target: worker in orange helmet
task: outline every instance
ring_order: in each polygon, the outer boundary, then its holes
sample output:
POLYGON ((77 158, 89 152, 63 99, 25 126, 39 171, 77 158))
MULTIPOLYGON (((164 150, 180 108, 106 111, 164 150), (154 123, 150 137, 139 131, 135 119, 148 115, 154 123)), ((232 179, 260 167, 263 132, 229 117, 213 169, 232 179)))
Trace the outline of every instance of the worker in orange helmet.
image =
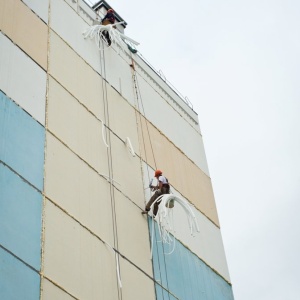
MULTIPOLYGON (((166 177, 162 175, 162 171, 158 169, 157 169, 154 174, 154 175, 158 182, 156 186, 150 185, 151 190, 155 192, 150 199, 146 205, 145 209, 146 210, 141 213, 143 214, 147 214, 150 210, 150 208, 153 202, 160 196, 164 194, 169 194, 170 192, 170 186, 166 177)), ((160 202, 161 201, 154 203, 153 214, 155 216, 156 216, 160 202)))
POLYGON ((105 16, 102 20, 102 24, 104 25, 113 24, 115 23, 115 19, 114 10, 112 9, 108 9, 108 10, 105 16))
MULTIPOLYGON (((114 10, 109 8, 106 14, 102 20, 102 25, 105 25, 114 24, 116 19, 115 20, 114 10)), ((111 44, 111 40, 108 31, 104 30, 106 31, 103 31, 103 35, 105 38, 109 47, 111 44)), ((115 26, 114 27, 115 29, 115 26)))

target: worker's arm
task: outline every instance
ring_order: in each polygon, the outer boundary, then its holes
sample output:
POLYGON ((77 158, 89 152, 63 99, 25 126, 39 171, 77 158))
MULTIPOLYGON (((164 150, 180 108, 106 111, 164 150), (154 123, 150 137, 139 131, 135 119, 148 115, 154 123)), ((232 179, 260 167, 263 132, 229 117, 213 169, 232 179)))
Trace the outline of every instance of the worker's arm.
POLYGON ((159 190, 160 189, 161 190, 163 186, 163 183, 160 181, 157 182, 159 183, 155 186, 151 185, 151 189, 154 190, 159 190))

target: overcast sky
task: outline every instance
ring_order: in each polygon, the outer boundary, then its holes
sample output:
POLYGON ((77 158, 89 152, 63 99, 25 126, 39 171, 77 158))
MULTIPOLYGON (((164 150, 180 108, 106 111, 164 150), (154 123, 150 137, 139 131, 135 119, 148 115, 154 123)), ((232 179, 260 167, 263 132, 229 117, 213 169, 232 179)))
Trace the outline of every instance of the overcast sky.
POLYGON ((161 69, 166 77, 182 94, 190 99, 199 117, 221 225, 222 234, 234 292, 235 300, 300 300, 300 116, 300 0, 227 0, 143 1, 133 0, 107 0, 128 24, 125 34, 142 43, 138 48, 142 54, 157 70, 161 69))

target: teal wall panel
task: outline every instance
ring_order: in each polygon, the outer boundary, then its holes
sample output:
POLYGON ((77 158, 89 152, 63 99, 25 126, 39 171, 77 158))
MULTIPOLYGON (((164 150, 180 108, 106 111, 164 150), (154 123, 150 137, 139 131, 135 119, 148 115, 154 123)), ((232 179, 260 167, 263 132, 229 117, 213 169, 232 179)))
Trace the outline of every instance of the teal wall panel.
POLYGON ((1 248, 0 249, 0 299, 7 300, 39 300, 40 284, 40 277, 38 273, 32 270, 16 258, 1 248))
MULTIPOLYGON (((160 283, 165 289, 169 291, 179 299, 184 300, 234 300, 231 285, 208 266, 199 258, 177 240, 175 240, 175 251, 171 254, 166 254, 170 252, 170 245, 163 244, 160 240, 159 234, 157 226, 155 226, 154 236, 153 259, 153 265, 155 280, 160 283)), ((166 292, 158 285, 156 285, 157 300, 166 300, 173 299, 173 296, 166 292)), ((151 228, 152 221, 149 217, 149 227, 151 228)))
POLYGON ((45 133, 45 128, 17 105, 4 94, 0 90, 0 160, 7 164, 19 174, 40 190, 43 190, 43 175, 44 155, 45 133))
POLYGON ((38 191, 28 184, 4 165, 0 163, 0 244, 37 270, 40 270, 41 244, 42 210, 42 195, 38 191))

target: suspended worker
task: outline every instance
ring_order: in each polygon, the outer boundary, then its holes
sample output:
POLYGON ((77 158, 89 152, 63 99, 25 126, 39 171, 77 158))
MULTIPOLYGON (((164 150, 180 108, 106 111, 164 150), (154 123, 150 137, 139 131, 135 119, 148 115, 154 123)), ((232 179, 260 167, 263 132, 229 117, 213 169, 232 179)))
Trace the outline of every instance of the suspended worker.
MULTIPOLYGON (((150 199, 146 205, 145 209, 146 210, 141 213, 143 214, 147 214, 150 210, 150 208, 153 202, 160 196, 164 194, 169 194, 170 192, 170 186, 166 177, 162 175, 162 171, 157 169, 155 172, 154 176, 157 180, 157 182, 158 182, 156 186, 153 186, 151 183, 149 186, 153 192, 154 190, 155 192, 150 199)), ((156 216, 158 209, 159 205, 161 201, 159 201, 154 204, 153 213, 153 215, 156 216)))
MULTIPOLYGON (((116 19, 115 18, 114 11, 113 9, 109 9, 106 14, 102 20, 102 25, 105 25, 114 24, 116 19)), ((103 34, 105 38, 106 39, 109 46, 111 45, 111 39, 110 39, 108 31, 103 31, 103 34)))

